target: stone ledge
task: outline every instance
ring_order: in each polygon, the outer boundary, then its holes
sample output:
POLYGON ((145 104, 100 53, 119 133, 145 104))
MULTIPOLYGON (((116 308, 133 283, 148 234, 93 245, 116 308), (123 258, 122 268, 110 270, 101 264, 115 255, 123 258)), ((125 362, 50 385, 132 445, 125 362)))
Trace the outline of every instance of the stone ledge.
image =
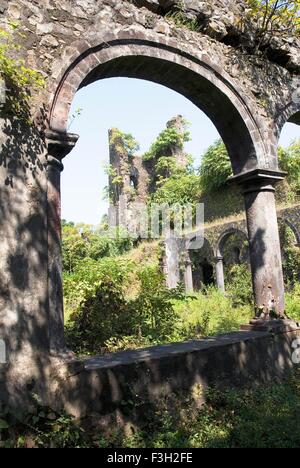
POLYGON ((174 392, 190 394, 197 385, 202 387, 215 386, 219 388, 241 387, 282 378, 292 367, 293 341, 300 337, 300 329, 295 331, 282 333, 270 333, 262 331, 243 331, 200 340, 174 344, 133 351, 127 351, 100 357, 65 363, 55 377, 51 379, 49 386, 51 394, 49 396, 50 405, 55 409, 62 408, 77 417, 83 417, 90 414, 111 415, 122 411, 122 402, 130 400, 135 401, 142 400, 153 402, 165 395, 174 392))
POLYGON ((84 366, 85 370, 90 371, 101 369, 113 368, 119 366, 128 365, 155 360, 171 357, 178 357, 183 354, 198 352, 204 352, 210 349, 227 346, 252 339, 256 337, 261 337, 261 332, 248 332, 242 331, 240 332, 225 334, 200 340, 193 340, 185 342, 150 347, 145 349, 131 350, 119 352, 89 359, 84 362, 84 366))

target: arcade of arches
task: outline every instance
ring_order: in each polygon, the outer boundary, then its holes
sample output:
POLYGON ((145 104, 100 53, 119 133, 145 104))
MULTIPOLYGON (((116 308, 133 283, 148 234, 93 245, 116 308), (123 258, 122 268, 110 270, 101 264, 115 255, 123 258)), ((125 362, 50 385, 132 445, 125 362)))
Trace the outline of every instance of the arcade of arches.
MULTIPOLYGON (((197 291, 206 286, 214 284, 224 293, 226 290, 224 275, 224 267, 237 264, 246 264, 250 267, 249 242, 247 228, 247 223, 245 219, 241 219, 233 222, 223 222, 218 225, 205 230, 205 239, 202 247, 196 249, 190 248, 191 242, 197 238, 197 231, 188 235, 188 241, 177 240, 171 239, 166 241, 166 250, 167 254, 164 259, 164 269, 167 279, 167 283, 171 289, 183 282, 187 292, 197 291), (174 269, 173 264, 179 264, 174 273, 174 269)), ((281 255, 284 259, 284 240, 283 238, 287 230, 290 237, 292 237, 292 244, 299 249, 300 245, 300 204, 294 206, 289 208, 283 208, 278 211, 278 217, 282 253, 281 255)))

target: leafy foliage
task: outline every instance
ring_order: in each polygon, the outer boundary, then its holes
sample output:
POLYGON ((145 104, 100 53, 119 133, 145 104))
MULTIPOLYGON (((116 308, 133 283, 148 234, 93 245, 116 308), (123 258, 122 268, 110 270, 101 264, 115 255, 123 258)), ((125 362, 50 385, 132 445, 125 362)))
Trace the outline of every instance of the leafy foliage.
POLYGON ((269 45, 274 37, 281 37, 299 36, 300 30, 300 18, 299 14, 300 10, 300 4, 299 0, 246 0, 250 8, 249 14, 247 18, 251 20, 251 24, 255 24, 255 41, 257 50, 269 45))
POLYGON ((227 289, 228 294, 232 297, 232 301, 235 307, 241 306, 246 304, 253 305, 253 295, 251 273, 249 268, 247 264, 236 264, 231 266, 227 272, 226 278, 226 282, 228 286, 227 289))
POLYGON ((114 256, 121 254, 131 249, 133 245, 133 243, 129 236, 125 232, 121 232, 121 229, 117 229, 113 232, 95 232, 91 230, 90 226, 82 224, 75 225, 72 223, 68 223, 64 222, 62 227, 63 267, 65 272, 72 273, 82 260, 89 258, 93 260, 98 260, 105 257, 114 256))
POLYGON ((288 173, 288 181, 293 189, 296 191, 300 191, 300 139, 298 139, 291 143, 291 144, 288 148, 284 148, 280 147, 278 151, 279 157, 279 162, 280 168, 288 173))
POLYGON ((139 145, 137 141, 135 139, 132 134, 128 133, 125 133, 117 129, 114 129, 112 134, 112 138, 111 143, 119 147, 121 146, 129 155, 130 156, 134 156, 135 152, 139 150, 139 145))
POLYGON ((201 190, 200 179, 198 175, 191 173, 177 173, 166 179, 160 180, 159 186, 154 194, 153 193, 152 201, 159 204, 167 203, 171 205, 176 204, 184 205, 190 203, 195 206, 199 202, 201 194, 201 190))
POLYGON ((295 284, 294 288, 288 291, 286 295, 286 312, 288 317, 294 320, 299 322, 300 320, 300 284, 299 282, 295 284))
POLYGON ((252 309, 249 304, 233 304, 231 297, 225 297, 216 287, 210 286, 200 292, 189 296, 182 300, 178 300, 174 302, 175 309, 179 315, 180 325, 179 329, 181 339, 201 338, 222 333, 239 330, 241 324, 247 323, 253 315, 252 309))
POLYGON ((104 350, 115 350, 125 347, 140 346, 168 340, 176 325, 176 315, 173 309, 171 301, 176 293, 167 289, 164 283, 163 275, 158 271, 157 266, 150 266, 142 269, 138 272, 139 292, 136 298, 126 299, 124 291, 124 287, 134 266, 125 260, 108 258, 98 262, 90 260, 81 262, 80 266, 72 276, 66 278, 65 285, 66 296, 69 301, 73 301, 74 312, 71 316, 67 327, 67 336, 69 344, 77 353, 100 353, 104 350))
POLYGON ((31 411, 26 414, 21 414, 13 413, 7 408, 2 408, 0 415, 0 448, 75 448, 89 446, 84 437, 84 432, 83 428, 76 424, 73 418, 67 414, 55 412, 51 408, 42 407, 38 402, 34 402, 31 411))
POLYGON ((184 143, 190 141, 190 133, 186 130, 182 133, 175 128, 169 127, 161 132, 155 142, 151 146, 149 151, 144 154, 143 159, 146 160, 157 159, 163 156, 168 156, 169 151, 171 146, 175 146, 180 149, 183 149, 184 143))
POLYGON ((5 110, 10 114, 28 120, 28 102, 33 91, 37 91, 44 86, 44 80, 41 74, 37 71, 27 67, 24 60, 19 56, 22 51, 22 47, 14 40, 16 35, 18 42, 22 42, 23 35, 17 31, 18 27, 16 23, 10 23, 10 30, 0 29, 0 76, 4 79, 7 90, 7 97, 5 105, 5 110))
POLYGON ((214 191, 226 184, 228 177, 232 175, 232 170, 230 161, 227 150, 222 140, 218 140, 212 145, 208 149, 203 156, 200 168, 200 173, 202 184, 203 190, 209 192, 214 191))

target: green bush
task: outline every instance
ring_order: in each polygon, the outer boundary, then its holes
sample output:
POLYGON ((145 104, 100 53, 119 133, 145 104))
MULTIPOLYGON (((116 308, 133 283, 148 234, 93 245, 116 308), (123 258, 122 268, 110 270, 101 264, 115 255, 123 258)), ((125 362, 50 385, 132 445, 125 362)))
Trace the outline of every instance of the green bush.
POLYGON ((288 180, 294 189, 300 191, 300 139, 293 141, 288 148, 279 148, 278 155, 279 153, 279 162, 280 168, 288 173, 288 180))
POLYGON ((167 156, 170 151, 170 147, 175 146, 179 148, 179 149, 183 149, 184 143, 190 141, 190 133, 186 130, 182 133, 177 130, 177 129, 173 127, 169 127, 161 132, 155 141, 151 146, 149 151, 144 154, 143 159, 146 160, 157 159, 163 156, 167 156))
POLYGON ((200 168, 200 173, 203 189, 206 192, 212 192, 217 190, 226 184, 228 177, 232 175, 232 169, 230 160, 228 154, 227 150, 222 140, 217 140, 214 144, 209 147, 203 156, 200 168))
POLYGON ((288 317, 294 320, 299 321, 300 321, 300 283, 297 283, 294 288, 286 294, 286 312, 288 317))
POLYGON ((235 331, 239 330, 241 325, 249 322, 253 315, 253 311, 251 305, 241 305, 237 308, 234 308, 231 299, 225 296, 216 287, 210 286, 203 291, 197 294, 189 296, 184 300, 175 301, 174 306, 176 311, 180 318, 179 335, 181 339, 202 338, 206 336, 235 331))
POLYGON ((160 184, 155 193, 153 194, 152 201, 159 204, 167 203, 171 205, 178 204, 183 205, 189 203, 195 206, 199 202, 201 194, 201 189, 200 178, 195 174, 191 173, 179 174, 181 175, 176 174, 165 180, 160 184))
POLYGON ((82 224, 75 225, 74 223, 68 223, 64 222, 62 226, 62 242, 63 264, 64 273, 72 273, 83 259, 89 258, 95 260, 99 260, 106 257, 116 256, 130 250, 133 246, 133 241, 126 232, 122 232, 121 229, 117 229, 109 234, 108 232, 96 232, 92 231, 90 226, 82 224))
POLYGON ((179 318, 173 308, 172 300, 179 292, 167 289, 164 276, 158 269, 157 266, 150 266, 138 272, 138 276, 141 285, 140 292, 136 300, 132 301, 132 307, 136 310, 139 333, 154 342, 164 342, 172 339, 172 336, 176 329, 176 324, 179 318))
POLYGON ((247 264, 235 264, 230 266, 227 270, 225 277, 226 289, 227 293, 231 298, 234 306, 245 305, 253 305, 253 295, 251 273, 247 264))
POLYGON ((79 354, 101 353, 103 351, 114 351, 119 349, 140 347, 170 341, 175 333, 178 320, 171 301, 181 293, 177 291, 170 291, 166 288, 164 277, 159 271, 157 265, 143 268, 137 271, 137 279, 139 283, 139 290, 136 298, 126 299, 125 294, 126 284, 134 266, 124 258, 108 258, 97 262, 90 259, 83 261, 73 274, 65 277, 65 300, 69 318, 66 328, 66 334, 69 347, 79 354))

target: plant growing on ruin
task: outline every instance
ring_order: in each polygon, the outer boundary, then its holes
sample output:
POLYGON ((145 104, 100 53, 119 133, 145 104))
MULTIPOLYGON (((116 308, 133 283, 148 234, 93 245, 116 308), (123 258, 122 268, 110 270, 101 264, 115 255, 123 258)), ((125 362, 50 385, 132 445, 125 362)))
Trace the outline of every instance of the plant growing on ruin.
POLYGON ((192 31, 199 31, 199 24, 196 18, 192 19, 192 18, 187 17, 185 10, 185 6, 183 1, 178 1, 171 10, 167 13, 166 18, 176 25, 176 27, 188 29, 192 31))
POLYGON ((249 7, 249 13, 245 19, 245 24, 248 28, 251 24, 251 28, 255 26, 254 34, 255 38, 256 49, 264 48, 268 46, 274 37, 282 37, 299 36, 300 32, 300 0, 247 0, 249 7))
POLYGON ((112 182, 112 184, 116 185, 120 185, 123 183, 123 179, 122 176, 118 175, 118 172, 116 168, 115 168, 110 164, 109 164, 105 166, 105 173, 111 178, 112 182))
POLYGON ((184 143, 190 141, 190 133, 186 128, 183 133, 179 132, 175 127, 169 127, 161 132, 158 137, 155 141, 151 146, 149 151, 144 154, 143 159, 145 160, 149 160, 157 158, 164 156, 167 156, 170 151, 170 147, 175 146, 179 148, 179 149, 183 149, 184 143))
POLYGON ((139 150, 140 147, 138 143, 135 139, 132 134, 123 132, 118 129, 114 129, 112 133, 111 140, 111 144, 115 145, 118 149, 121 145, 121 151, 122 149, 126 151, 130 157, 133 157, 135 153, 139 150))
MULTIPOLYGON (((123 184, 123 179, 121 175, 119 175, 117 169, 112 166, 111 164, 108 164, 104 167, 106 175, 110 178, 111 182, 112 185, 117 186, 122 186, 123 184)), ((113 188, 108 185, 104 187, 103 192, 103 199, 105 200, 112 201, 113 195, 113 188)))
POLYGON ((211 145, 203 156, 200 168, 200 173, 202 184, 204 191, 210 192, 216 190, 221 187, 225 185, 228 178, 232 173, 232 169, 231 164, 226 147, 222 140, 218 140, 212 145, 211 145))
POLYGON ((3 87, 5 93, 2 97, 2 107, 4 107, 5 111, 14 116, 23 117, 28 121, 28 110, 29 100, 32 92, 37 91, 44 86, 44 80, 41 73, 26 66, 25 60, 21 57, 22 53, 22 47, 16 41, 22 42, 23 36, 18 30, 18 26, 14 23, 10 23, 10 30, 0 29, 0 75, 4 83, 3 87))

